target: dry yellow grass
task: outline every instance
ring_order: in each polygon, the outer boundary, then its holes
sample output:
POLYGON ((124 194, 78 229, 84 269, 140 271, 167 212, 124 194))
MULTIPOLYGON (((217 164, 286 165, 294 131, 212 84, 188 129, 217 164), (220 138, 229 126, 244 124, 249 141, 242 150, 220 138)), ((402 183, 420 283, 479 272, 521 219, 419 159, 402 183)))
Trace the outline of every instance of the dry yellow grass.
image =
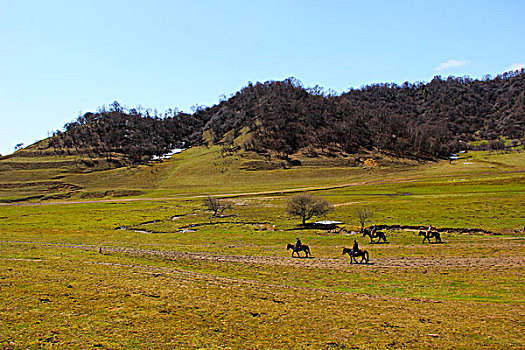
MULTIPOLYGON (((213 165, 218 149, 191 149, 169 161, 148 166, 83 174, 61 170, 61 179, 44 178, 57 173, 8 171, 1 184, 30 182, 36 179, 68 183, 81 187, 69 199, 15 203, 0 206, 0 347, 5 349, 78 348, 227 349, 384 349, 405 348, 422 349, 524 348, 525 290, 524 279, 525 241, 521 230, 525 213, 519 203, 525 199, 523 154, 477 155, 470 161, 451 165, 444 162, 408 167, 378 169, 305 167, 251 173, 235 168, 224 173, 213 165), (416 231, 387 231, 388 244, 372 245, 360 235, 330 233, 318 230, 296 230, 297 221, 283 214, 287 194, 307 190, 326 198, 337 207, 327 218, 344 220, 346 229, 355 230, 358 224, 352 215, 355 206, 368 205, 374 208, 374 224, 426 224, 429 220, 435 227, 484 227, 501 235, 443 233, 444 244, 423 244, 416 231), (209 194, 231 197, 235 204, 230 217, 211 219, 202 206, 202 196, 209 194), (341 257, 342 246, 351 246, 354 239, 371 254, 370 265, 350 265, 347 257, 341 257), (292 259, 284 244, 293 242, 297 236, 311 246, 314 259, 292 259), (144 191, 134 201, 105 194, 107 190, 144 191), (79 195, 99 193, 106 197, 94 201, 79 195)), ((34 186, 25 191, 3 188, 2 198, 37 194, 47 189, 34 186)))

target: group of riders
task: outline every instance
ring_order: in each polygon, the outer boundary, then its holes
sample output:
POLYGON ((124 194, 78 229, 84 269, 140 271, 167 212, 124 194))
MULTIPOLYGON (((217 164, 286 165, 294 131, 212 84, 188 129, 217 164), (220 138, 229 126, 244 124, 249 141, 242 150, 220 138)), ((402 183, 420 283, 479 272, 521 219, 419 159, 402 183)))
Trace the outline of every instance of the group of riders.
MULTIPOLYGON (((356 240, 354 240, 353 246, 351 251, 351 255, 353 256, 360 251, 359 246, 356 240)), ((296 242, 294 247, 294 251, 299 251, 302 245, 300 238, 296 238, 296 242)), ((375 234, 377 229, 376 225, 371 226, 371 234, 375 234)), ((426 231, 427 235, 431 232, 433 228, 430 224, 426 231)))

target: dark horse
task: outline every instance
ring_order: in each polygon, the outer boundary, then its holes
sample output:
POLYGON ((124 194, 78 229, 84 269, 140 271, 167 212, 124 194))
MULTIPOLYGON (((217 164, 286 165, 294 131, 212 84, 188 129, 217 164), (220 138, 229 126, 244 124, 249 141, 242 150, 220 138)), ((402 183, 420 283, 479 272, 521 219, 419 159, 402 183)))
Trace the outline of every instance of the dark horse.
POLYGON ((419 236, 424 236, 423 242, 424 244, 425 240, 428 240, 429 243, 431 243, 430 238, 435 238, 435 242, 438 243, 442 243, 441 237, 439 232, 435 231, 432 231, 428 233, 425 231, 419 231, 419 236))
POLYGON ((351 263, 353 263, 353 259, 356 263, 363 263, 364 260, 367 264, 369 261, 369 253, 365 250, 360 250, 353 254, 353 250, 349 248, 344 247, 343 250, 342 255, 346 254, 350 255, 351 263), (362 258, 360 262, 357 261, 356 257, 360 257, 362 258))
POLYGON ((304 251, 307 258, 310 254, 311 256, 310 250, 308 245, 302 245, 297 249, 296 249, 294 244, 288 244, 287 246, 287 250, 293 249, 292 250, 292 258, 295 252, 298 256, 299 258, 300 256, 299 252, 302 251, 304 251))
POLYGON ((386 235, 381 231, 377 231, 373 233, 372 234, 371 230, 365 229, 364 228, 363 237, 368 236, 370 237, 371 243, 371 244, 375 243, 379 243, 382 239, 384 243, 388 242, 386 240, 386 235), (373 240, 374 238, 378 238, 377 242, 374 242, 373 240))

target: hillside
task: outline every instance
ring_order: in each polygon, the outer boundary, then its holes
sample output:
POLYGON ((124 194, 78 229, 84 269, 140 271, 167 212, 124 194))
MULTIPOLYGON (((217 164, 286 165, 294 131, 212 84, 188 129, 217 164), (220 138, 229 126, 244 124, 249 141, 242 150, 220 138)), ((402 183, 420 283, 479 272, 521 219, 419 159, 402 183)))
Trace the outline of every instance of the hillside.
MULTIPOLYGON (((408 159, 390 159, 380 154, 373 154, 361 164, 351 157, 346 158, 295 156, 294 160, 301 160, 302 166, 289 166, 285 161, 273 160, 267 161, 266 157, 253 152, 241 152, 225 156, 221 146, 196 146, 170 158, 130 167, 94 170, 79 164, 76 156, 60 156, 22 157, 0 160, 0 206, 9 205, 98 202, 145 201, 159 201, 185 199, 198 203, 208 195, 234 198, 274 196, 278 198, 301 192, 338 193, 329 200, 343 206, 372 205, 381 210, 381 222, 389 224, 417 224, 430 218, 434 224, 446 227, 476 227, 495 230, 512 230, 521 225, 522 209, 514 204, 523 196, 523 177, 525 152, 521 149, 503 152, 473 151, 462 154, 460 159, 454 161, 420 162, 408 159)), ((352 216, 345 212, 344 217, 352 216)), ((332 218, 339 219, 337 214, 332 218)))
POLYGON ((99 108, 98 113, 87 113, 71 123, 66 124, 63 132, 58 131, 50 138, 41 142, 31 149, 15 153, 14 157, 47 155, 81 155, 84 165, 93 168, 109 168, 143 163, 183 146, 221 144, 233 151, 244 150, 288 160, 299 153, 312 157, 325 156, 338 157, 372 151, 396 157, 419 159, 433 159, 447 156, 452 152, 469 148, 469 141, 490 140, 493 148, 502 148, 503 139, 514 140, 516 146, 525 136, 525 70, 481 80, 449 77, 445 80, 438 76, 428 83, 377 84, 351 90, 338 96, 324 90, 320 87, 306 88, 296 79, 249 84, 234 95, 209 108, 197 108, 193 114, 180 113, 171 109, 161 114, 150 109, 126 108, 115 102, 109 106, 99 108))
POLYGON ((219 141, 228 131, 238 132, 244 125, 249 125, 254 132, 254 138, 244 147, 262 152, 270 150, 287 157, 305 148, 314 156, 318 151, 339 154, 343 152, 352 154, 364 149, 374 149, 398 156, 412 156, 418 158, 442 157, 465 146, 467 142, 479 139, 495 140, 501 137, 520 139, 524 137, 525 123, 525 72, 520 72, 482 81, 465 78, 449 78, 445 80, 437 77, 427 84, 418 83, 399 86, 394 84, 381 84, 368 86, 337 96, 324 92, 321 88, 304 89, 298 81, 291 79, 281 82, 270 82, 249 85, 229 100, 207 110, 210 119, 205 128, 211 131, 214 141, 219 141))

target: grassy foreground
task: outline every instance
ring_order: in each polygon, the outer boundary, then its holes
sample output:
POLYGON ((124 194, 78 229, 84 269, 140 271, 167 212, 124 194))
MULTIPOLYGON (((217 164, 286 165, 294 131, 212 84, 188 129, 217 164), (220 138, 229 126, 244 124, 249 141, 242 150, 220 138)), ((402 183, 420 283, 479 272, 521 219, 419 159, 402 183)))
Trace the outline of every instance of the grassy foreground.
POLYGON ((242 170, 243 157, 229 158, 230 171, 224 169, 215 149, 192 149, 167 162, 137 168, 88 173, 73 172, 69 167, 52 169, 34 165, 4 165, 0 197, 8 200, 0 206, 0 347, 7 349, 71 348, 135 349, 274 349, 523 348, 525 323, 524 243, 525 159, 522 153, 500 155, 474 152, 458 162, 367 169, 338 166, 312 166, 251 172, 242 170), (336 206, 326 218, 344 221, 345 233, 297 229, 298 220, 283 214, 287 196, 306 190, 325 198, 336 206), (353 213, 358 206, 367 206, 375 212, 371 223, 483 229, 493 233, 442 233, 444 244, 423 244, 416 230, 387 230, 388 244, 375 244, 355 233, 359 225, 353 213), (211 218, 202 205, 202 196, 211 194, 229 198, 235 204, 227 217, 211 218), (341 256, 342 246, 350 247, 355 239, 370 253, 370 264, 351 265, 347 256, 341 256), (292 258, 284 246, 299 237, 312 248, 313 259, 292 258), (67 196, 7 203, 12 199, 42 194, 67 196), (115 196, 116 191, 136 195, 129 197, 115 196), (57 187, 49 181, 71 185, 57 187))

